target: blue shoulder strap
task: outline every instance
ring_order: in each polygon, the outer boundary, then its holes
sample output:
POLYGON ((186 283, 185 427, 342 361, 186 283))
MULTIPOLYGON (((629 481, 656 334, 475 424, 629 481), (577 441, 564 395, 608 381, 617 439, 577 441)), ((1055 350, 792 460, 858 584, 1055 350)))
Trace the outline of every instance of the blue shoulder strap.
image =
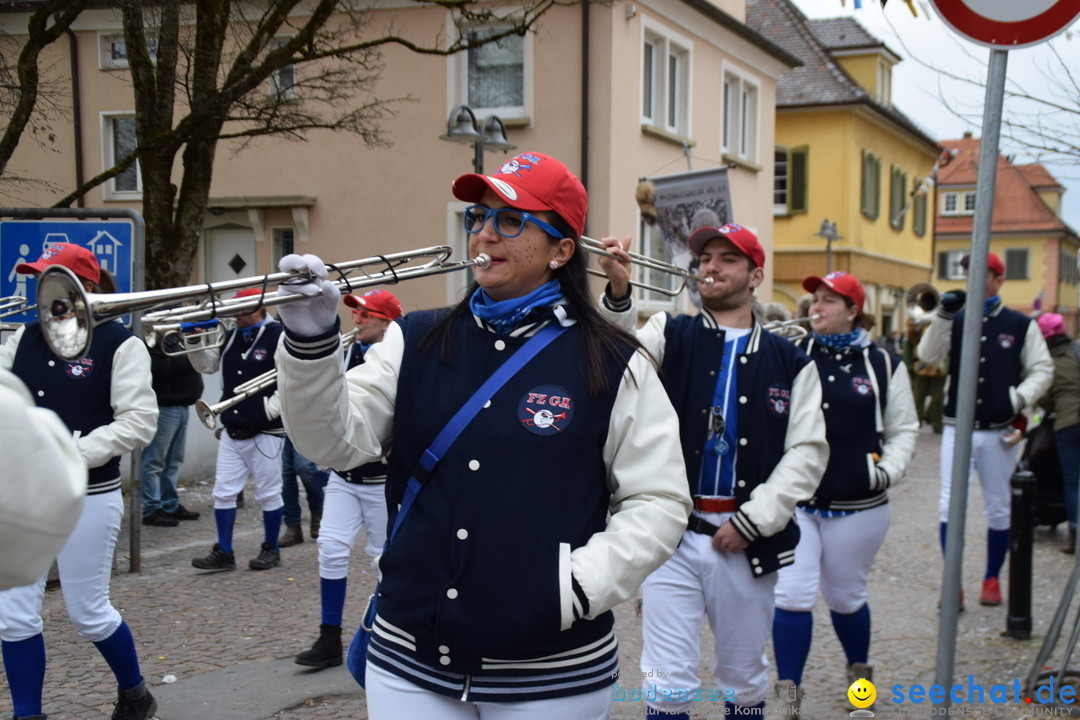
POLYGON ((412 476, 408 481, 405 493, 387 542, 391 541, 401 525, 417 494, 429 477, 445 452, 488 400, 515 374, 549 343, 568 329, 557 322, 552 322, 541 329, 499 367, 464 404, 450 420, 423 454, 412 476))

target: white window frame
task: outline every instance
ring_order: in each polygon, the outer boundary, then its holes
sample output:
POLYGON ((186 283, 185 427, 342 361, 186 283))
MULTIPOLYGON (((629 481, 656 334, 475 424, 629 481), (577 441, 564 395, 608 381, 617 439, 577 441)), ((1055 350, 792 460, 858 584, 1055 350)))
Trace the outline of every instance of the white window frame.
MULTIPOLYGON (((470 104, 479 122, 490 115, 497 115, 504 121, 516 119, 530 119, 533 112, 535 54, 534 47, 534 33, 529 32, 523 37, 522 64, 522 104, 513 106, 483 107, 469 103, 469 51, 462 51, 451 56, 447 64, 448 78, 448 96, 447 115, 453 107, 461 104, 470 104)), ((450 42, 456 42, 462 38, 462 33, 487 28, 496 28, 510 24, 508 20, 502 21, 494 20, 489 23, 460 27, 454 21, 453 15, 449 15, 447 26, 451 35, 450 42)))
MULTIPOLYGON (((126 42, 122 31, 98 32, 98 53, 99 69, 104 70, 127 69, 129 65, 126 54, 126 42), (114 47, 118 44, 125 46, 125 56, 121 58, 114 57, 114 47)), ((146 39, 152 59, 156 60, 156 38, 151 36, 146 39)))
POLYGON ((938 268, 938 280, 960 281, 967 279, 967 272, 960 264, 963 257, 967 255, 967 251, 963 250, 939 251, 938 268), (944 277, 940 271, 940 258, 942 255, 947 256, 947 265, 944 277))
POLYGON ((976 191, 970 190, 968 191, 952 191, 942 192, 941 199, 941 216, 974 216, 976 199, 976 191))
MULTIPOLYGON (((661 228, 657 225, 649 225, 643 219, 639 221, 640 254, 671 264, 673 259, 664 242, 661 228)), ((636 304, 639 309, 650 312, 663 311, 676 312, 678 297, 670 297, 658 292, 634 286, 633 290, 636 304)), ((682 280, 673 274, 650 270, 635 263, 631 267, 633 280, 637 282, 646 282, 652 285, 674 289, 682 280)))
POLYGON ((791 179, 790 172, 790 150, 783 146, 777 146, 774 151, 773 216, 785 216, 789 215, 788 204, 791 192, 790 183, 791 179))
POLYGON ((877 68, 877 87, 876 100, 881 104, 887 107, 891 105, 891 67, 883 60, 879 58, 877 68))
POLYGON ((639 68, 641 100, 639 105, 642 124, 658 128, 672 134, 688 137, 692 134, 690 118, 693 57, 693 45, 690 39, 675 33, 646 17, 642 25, 642 60, 639 68), (652 48, 652 68, 645 68, 646 47, 652 48))
POLYGON ((723 153, 728 156, 750 163, 756 164, 760 155, 759 146, 761 114, 761 83, 759 79, 731 65, 725 65, 722 75, 721 95, 722 99, 720 141, 723 153))
MULTIPOLYGON (((273 72, 268 79, 269 87, 268 92, 271 97, 286 101, 294 100, 297 96, 296 89, 296 65, 291 63, 273 72)), ((278 35, 273 39, 274 49, 280 48, 292 39, 292 35, 278 35)))
MULTIPOLYGON (((100 113, 100 124, 102 147, 102 169, 106 170, 113 167, 117 161, 114 144, 114 124, 117 119, 130 119, 134 121, 135 115, 133 111, 126 112, 114 111, 100 113)), ((136 182, 136 190, 125 190, 117 189, 115 177, 110 179, 103 184, 103 196, 105 200, 138 200, 142 199, 143 189, 141 183, 141 173, 137 159, 133 166, 136 182)))

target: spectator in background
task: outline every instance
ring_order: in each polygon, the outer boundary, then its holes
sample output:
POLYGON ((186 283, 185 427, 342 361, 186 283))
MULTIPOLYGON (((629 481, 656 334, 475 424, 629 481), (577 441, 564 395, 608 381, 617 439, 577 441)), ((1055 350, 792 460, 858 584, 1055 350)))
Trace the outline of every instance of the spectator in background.
POLYGON ((1039 316, 1037 323, 1045 339, 1054 364, 1054 381, 1047 394, 1039 401, 1039 405, 1054 415, 1052 419, 1062 473, 1068 528, 1068 542, 1060 549, 1067 554, 1075 554, 1077 527, 1078 490, 1080 482, 1080 353, 1075 342, 1067 336, 1062 315, 1055 313, 1045 313, 1039 316))
POLYGON ((314 539, 319 538, 324 502, 324 489, 329 478, 327 471, 320 471, 317 465, 300 454, 295 448, 291 440, 286 436, 283 444, 281 460, 282 472, 283 521, 286 527, 278 541, 278 548, 288 547, 305 542, 301 524, 302 516, 299 495, 298 475, 303 484, 310 514, 310 536, 314 539))
POLYGON ((143 452, 141 461, 142 521, 144 525, 167 527, 177 526, 181 520, 198 520, 200 513, 188 510, 180 503, 177 490, 179 469, 184 457, 189 408, 202 397, 203 383, 201 375, 192 365, 182 342, 176 334, 171 334, 149 347, 153 387, 157 400, 159 416, 157 430, 153 439, 143 452))

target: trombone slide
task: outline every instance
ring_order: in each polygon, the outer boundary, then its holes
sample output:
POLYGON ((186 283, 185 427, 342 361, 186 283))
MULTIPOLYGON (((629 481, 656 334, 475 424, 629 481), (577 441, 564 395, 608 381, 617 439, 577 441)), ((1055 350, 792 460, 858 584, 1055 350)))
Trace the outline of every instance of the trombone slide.
MULTIPOLYGON (((628 252, 631 263, 647 269, 656 271, 682 278, 682 282, 675 289, 657 285, 653 285, 639 281, 630 280, 630 285, 666 295, 672 297, 677 296, 685 287, 688 281, 692 281, 708 287, 713 283, 713 278, 696 275, 673 264, 633 252, 628 252)), ((580 241, 581 247, 594 254, 606 256, 622 260, 620 256, 608 251, 602 242, 582 235, 580 241)), ((604 272, 589 267, 586 272, 599 277, 606 277, 604 272)))

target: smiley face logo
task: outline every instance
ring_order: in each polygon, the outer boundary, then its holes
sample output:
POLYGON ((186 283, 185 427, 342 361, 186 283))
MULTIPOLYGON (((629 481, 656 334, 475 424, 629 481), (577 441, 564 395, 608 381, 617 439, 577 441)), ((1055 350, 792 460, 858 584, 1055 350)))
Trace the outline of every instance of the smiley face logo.
POLYGON ((849 688, 847 693, 849 701, 854 707, 862 709, 870 707, 874 702, 876 698, 876 688, 870 681, 864 678, 858 678, 849 688))

